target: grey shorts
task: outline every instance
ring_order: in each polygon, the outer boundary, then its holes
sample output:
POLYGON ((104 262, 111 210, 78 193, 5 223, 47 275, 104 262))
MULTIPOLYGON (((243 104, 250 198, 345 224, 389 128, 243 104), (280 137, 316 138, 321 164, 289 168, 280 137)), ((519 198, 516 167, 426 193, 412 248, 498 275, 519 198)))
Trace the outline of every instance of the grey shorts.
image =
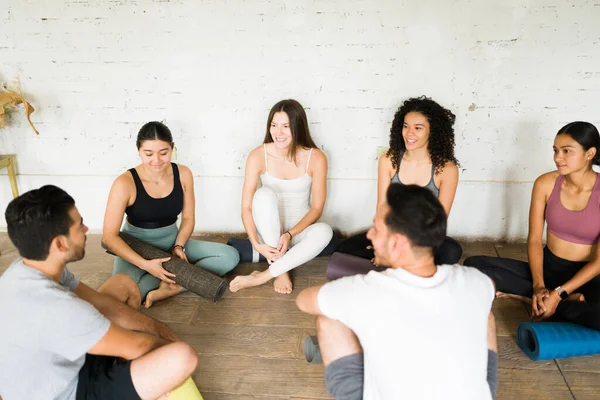
POLYGON ((364 368, 364 358, 362 353, 358 353, 343 357, 334 361, 325 368, 325 385, 332 396, 337 400, 362 400, 363 396, 364 368))

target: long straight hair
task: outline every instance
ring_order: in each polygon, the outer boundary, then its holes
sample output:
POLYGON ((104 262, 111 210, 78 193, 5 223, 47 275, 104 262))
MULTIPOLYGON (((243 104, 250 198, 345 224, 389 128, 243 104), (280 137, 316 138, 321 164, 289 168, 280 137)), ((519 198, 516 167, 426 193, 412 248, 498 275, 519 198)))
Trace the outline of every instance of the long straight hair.
POLYGON ((277 102, 272 108, 269 113, 266 128, 266 133, 263 143, 272 143, 273 141, 270 131, 270 127, 275 113, 280 112, 285 112, 289 118, 290 124, 290 128, 292 135, 292 145, 289 150, 287 157, 295 163, 297 162, 296 157, 297 147, 310 148, 318 148, 311 137, 306 114, 304 109, 298 101, 292 99, 288 99, 277 102))

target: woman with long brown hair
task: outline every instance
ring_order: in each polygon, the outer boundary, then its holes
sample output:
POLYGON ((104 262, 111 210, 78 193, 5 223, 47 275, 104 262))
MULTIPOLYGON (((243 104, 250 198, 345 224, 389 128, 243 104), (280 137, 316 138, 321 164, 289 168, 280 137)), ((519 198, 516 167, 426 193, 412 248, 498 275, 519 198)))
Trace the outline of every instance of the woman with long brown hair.
POLYGON ((296 100, 280 100, 269 112, 264 143, 252 151, 247 158, 242 198, 242 219, 254 251, 263 255, 271 265, 263 272, 255 271, 249 275, 236 277, 230 284, 230 290, 234 292, 245 288, 264 284, 275 277, 274 288, 279 293, 288 294, 292 292, 292 285, 288 271, 316 257, 328 244, 333 234, 330 226, 318 221, 324 208, 326 196, 327 158, 317 147, 311 137, 304 108, 296 100), (263 187, 257 189, 259 180, 263 187))

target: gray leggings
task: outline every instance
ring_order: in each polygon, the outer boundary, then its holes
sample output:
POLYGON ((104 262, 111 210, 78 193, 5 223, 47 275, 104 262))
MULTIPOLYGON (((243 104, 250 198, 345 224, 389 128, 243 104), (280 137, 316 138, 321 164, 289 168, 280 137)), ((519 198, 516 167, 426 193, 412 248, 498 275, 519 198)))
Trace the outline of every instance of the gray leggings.
MULTIPOLYGON (((362 400, 363 396, 364 361, 362 352, 346 356, 332 362, 325 370, 325 383, 328 390, 333 397, 337 400, 362 400)), ((496 396, 497 382, 498 356, 496 352, 488 349, 487 381, 493 398, 495 400, 496 396)))

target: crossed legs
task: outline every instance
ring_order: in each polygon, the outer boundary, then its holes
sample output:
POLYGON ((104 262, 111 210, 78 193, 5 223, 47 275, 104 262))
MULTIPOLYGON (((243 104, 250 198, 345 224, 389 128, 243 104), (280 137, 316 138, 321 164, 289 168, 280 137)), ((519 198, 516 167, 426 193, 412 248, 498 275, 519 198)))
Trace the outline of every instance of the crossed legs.
MULTIPOLYGON (((198 364, 198 358, 194 348, 183 342, 173 342, 160 347, 132 361, 130 367, 131 378, 136 391, 142 399, 164 399, 170 391, 179 386, 192 374, 198 364)), ((118 274, 108 279, 97 291, 111 296, 139 311, 141 303, 141 295, 138 286, 132 278, 125 274, 118 274)))
MULTIPOLYGON (((292 293, 292 285, 289 275, 289 271, 309 261, 319 255, 331 240, 333 233, 331 227, 324 223, 318 222, 308 227, 291 241, 289 250, 282 256, 273 262, 266 271, 255 271, 249 275, 236 277, 230 284, 230 290, 234 292, 246 288, 261 285, 275 278, 274 286, 278 293, 288 294, 292 293)), ((277 248, 281 233, 281 225, 278 208, 278 198, 273 190, 264 187, 257 190, 253 199, 253 216, 257 229, 262 241, 272 247, 277 248)))

